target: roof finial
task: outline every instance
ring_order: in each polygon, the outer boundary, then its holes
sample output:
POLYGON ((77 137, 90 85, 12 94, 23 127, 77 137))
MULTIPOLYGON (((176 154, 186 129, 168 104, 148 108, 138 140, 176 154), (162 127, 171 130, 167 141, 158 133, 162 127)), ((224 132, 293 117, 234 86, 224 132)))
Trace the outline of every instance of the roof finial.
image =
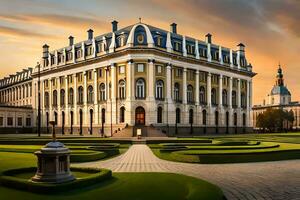
POLYGON ((139 18, 139 23, 141 23, 141 19, 142 20, 140 16, 139 18))

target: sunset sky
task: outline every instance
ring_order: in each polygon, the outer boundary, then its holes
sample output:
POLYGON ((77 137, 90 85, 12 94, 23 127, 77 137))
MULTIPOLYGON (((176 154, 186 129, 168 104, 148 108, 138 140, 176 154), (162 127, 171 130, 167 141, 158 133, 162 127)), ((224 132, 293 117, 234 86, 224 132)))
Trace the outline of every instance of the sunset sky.
POLYGON ((204 35, 209 32, 213 35, 213 43, 235 49, 237 44, 241 42, 246 45, 246 55, 248 60, 253 66, 253 71, 258 73, 253 82, 254 104, 260 103, 275 83, 274 79, 279 61, 282 65, 286 84, 291 92, 293 101, 300 100, 300 1, 296 0, 163 0, 59 0, 1 0, 0 5, 0 78, 12 74, 25 68, 34 66, 41 56, 43 43, 47 43, 51 50, 68 45, 68 36, 73 35, 76 42, 87 39, 87 30, 91 27, 96 35, 111 31, 111 20, 118 20, 120 28, 137 22, 140 16, 143 22, 168 30, 171 23, 177 22, 179 34, 191 36, 204 41, 204 35))

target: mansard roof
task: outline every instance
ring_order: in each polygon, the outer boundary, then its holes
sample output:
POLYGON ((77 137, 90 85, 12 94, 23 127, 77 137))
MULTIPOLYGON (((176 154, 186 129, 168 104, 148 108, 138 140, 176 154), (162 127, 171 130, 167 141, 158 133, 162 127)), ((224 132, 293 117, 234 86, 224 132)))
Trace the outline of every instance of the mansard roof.
POLYGON ((4 78, 0 80, 0 88, 4 88, 12 85, 32 79, 31 74, 33 70, 33 68, 26 68, 28 69, 24 69, 20 72, 15 73, 17 74, 9 75, 9 77, 4 77, 4 78))

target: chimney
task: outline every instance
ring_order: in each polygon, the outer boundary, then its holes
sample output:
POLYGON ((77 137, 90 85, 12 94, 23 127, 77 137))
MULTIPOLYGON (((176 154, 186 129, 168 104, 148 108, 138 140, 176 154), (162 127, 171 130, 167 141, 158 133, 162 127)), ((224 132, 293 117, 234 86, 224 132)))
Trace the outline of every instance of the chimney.
POLYGON ((238 46, 238 50, 242 52, 246 51, 245 50, 245 45, 242 43, 241 43, 236 46, 238 46))
POLYGON ((170 26, 170 30, 172 33, 177 34, 177 24, 176 23, 172 23, 170 26))
POLYGON ((46 44, 44 44, 42 48, 43 48, 43 59, 47 59, 48 58, 49 50, 49 46, 46 44))
POLYGON ((116 32, 118 29, 118 21, 115 20, 111 22, 112 26, 112 32, 116 32))
POLYGON ((212 43, 212 36, 209 32, 205 37, 206 37, 206 41, 205 39, 206 43, 212 43))
POLYGON ((69 36, 68 40, 69 38, 69 46, 73 46, 74 42, 74 37, 73 36, 69 36))
POLYGON ((86 32, 88 32, 88 40, 92 40, 93 38, 93 31, 94 30, 90 29, 86 32))

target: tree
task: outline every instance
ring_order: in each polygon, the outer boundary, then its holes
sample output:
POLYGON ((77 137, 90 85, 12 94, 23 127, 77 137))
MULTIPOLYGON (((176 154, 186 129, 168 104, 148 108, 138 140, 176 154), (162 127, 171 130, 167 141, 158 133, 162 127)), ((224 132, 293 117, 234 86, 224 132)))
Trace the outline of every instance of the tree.
POLYGON ((270 132, 282 131, 284 129, 288 129, 290 128, 290 124, 292 124, 294 120, 294 115, 292 110, 290 111, 285 111, 282 109, 275 109, 269 108, 264 112, 258 115, 257 120, 257 127, 262 128, 264 132, 266 129, 270 132), (286 123, 286 127, 285 125, 286 123))

